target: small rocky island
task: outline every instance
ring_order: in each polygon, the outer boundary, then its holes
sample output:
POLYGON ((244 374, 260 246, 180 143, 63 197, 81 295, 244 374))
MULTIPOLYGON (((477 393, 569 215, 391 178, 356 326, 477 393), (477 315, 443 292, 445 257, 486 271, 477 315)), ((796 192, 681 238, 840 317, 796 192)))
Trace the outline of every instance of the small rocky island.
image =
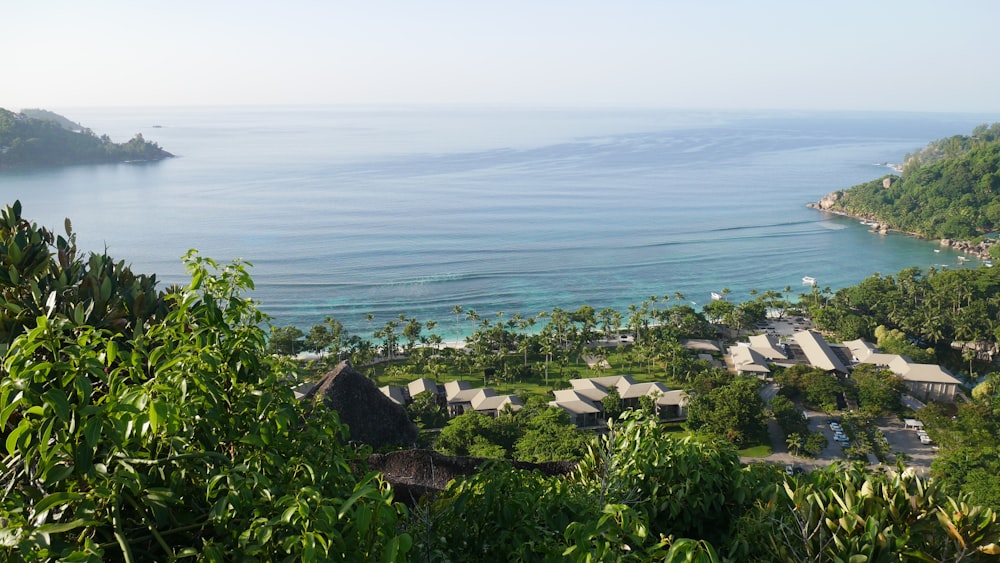
POLYGON ((0 107, 0 169, 9 168, 47 167, 68 165, 150 161, 157 161, 174 156, 154 142, 147 141, 138 133, 126 143, 115 143, 106 135, 97 136, 93 131, 52 112, 44 110, 25 110, 18 114, 0 107))

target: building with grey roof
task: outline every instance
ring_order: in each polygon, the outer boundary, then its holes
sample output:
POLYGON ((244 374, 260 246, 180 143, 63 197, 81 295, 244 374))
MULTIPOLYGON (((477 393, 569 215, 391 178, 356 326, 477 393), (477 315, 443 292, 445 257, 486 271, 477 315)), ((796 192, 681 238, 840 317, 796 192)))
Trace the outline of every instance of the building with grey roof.
POLYGON ((808 330, 795 333, 792 338, 798 344, 811 366, 841 375, 846 375, 848 370, 831 348, 822 335, 814 331, 808 330))

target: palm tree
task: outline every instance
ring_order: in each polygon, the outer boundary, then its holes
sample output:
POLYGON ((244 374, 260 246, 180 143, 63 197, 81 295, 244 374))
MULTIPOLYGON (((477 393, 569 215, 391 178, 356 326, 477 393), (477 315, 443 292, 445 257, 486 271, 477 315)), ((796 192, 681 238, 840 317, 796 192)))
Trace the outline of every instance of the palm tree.
MULTIPOLYGON (((466 311, 466 319, 470 321, 472 328, 473 335, 476 331, 476 323, 480 318, 480 317, 473 308, 466 311)), ((468 339, 465 340, 468 342, 468 339)))
POLYGON ((792 433, 787 436, 786 441, 787 446, 790 453, 795 456, 798 456, 801 451, 804 447, 805 443, 802 437, 799 433, 792 433))
POLYGON ((461 332, 460 325, 464 311, 463 307, 460 305, 455 305, 452 309, 452 313, 455 317, 456 338, 458 338, 461 332))

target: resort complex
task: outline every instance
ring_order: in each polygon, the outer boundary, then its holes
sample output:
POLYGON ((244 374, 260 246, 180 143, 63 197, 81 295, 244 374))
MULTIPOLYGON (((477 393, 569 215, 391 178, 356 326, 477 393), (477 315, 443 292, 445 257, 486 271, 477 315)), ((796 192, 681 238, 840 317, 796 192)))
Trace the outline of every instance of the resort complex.
POLYGON ((909 394, 921 402, 953 402, 961 382, 940 365, 915 363, 903 355, 880 353, 874 345, 862 339, 839 343, 828 343, 820 333, 812 330, 795 332, 790 338, 782 340, 774 334, 763 334, 750 336, 747 342, 741 342, 729 348, 727 361, 735 373, 768 377, 771 373, 771 365, 786 367, 799 364, 805 364, 841 377, 848 377, 854 367, 861 364, 868 364, 887 369, 904 380, 909 394))

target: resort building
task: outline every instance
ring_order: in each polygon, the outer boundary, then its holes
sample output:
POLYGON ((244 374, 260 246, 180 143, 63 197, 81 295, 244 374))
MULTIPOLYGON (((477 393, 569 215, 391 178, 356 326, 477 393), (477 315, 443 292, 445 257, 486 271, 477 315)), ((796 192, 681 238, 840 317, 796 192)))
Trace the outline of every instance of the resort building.
POLYGON ((427 378, 422 378, 413 381, 405 386, 383 386, 379 390, 395 403, 406 406, 422 393, 432 393, 439 403, 446 408, 449 416, 455 416, 472 411, 495 417, 509 405, 511 409, 518 410, 523 407, 523 402, 515 395, 497 395, 492 388, 474 388, 468 381, 453 381, 440 385, 427 378))
POLYGON ((777 336, 772 334, 749 335, 749 347, 765 359, 774 362, 780 361, 789 359, 786 346, 780 342, 777 336))
POLYGON ((420 378, 409 383, 406 387, 410 400, 412 400, 422 393, 430 393, 437 396, 441 396, 444 392, 439 385, 431 379, 425 378, 420 378))
POLYGON ((798 345, 805 357, 808 364, 813 366, 838 375, 844 375, 848 374, 848 369, 826 341, 821 334, 811 330, 797 332, 793 336, 794 342, 798 345))
POLYGON ((863 340, 855 340, 843 343, 851 352, 856 363, 870 364, 887 369, 904 380, 910 395, 924 402, 930 401, 953 402, 959 386, 961 382, 940 365, 914 363, 904 356, 892 354, 879 353, 877 349, 869 343, 863 340))
POLYGON ((615 388, 622 399, 623 408, 639 408, 641 398, 645 396, 652 397, 658 414, 661 419, 674 420, 686 418, 687 395, 680 391, 669 389, 660 382, 638 383, 628 376, 608 376, 604 377, 569 380, 572 388, 554 391, 555 400, 548 402, 552 406, 562 408, 568 412, 573 422, 579 426, 596 426, 604 420, 604 411, 601 401, 607 396, 611 389, 615 388))
POLYGON ((456 380, 449 382, 444 385, 447 409, 450 416, 455 416, 472 411, 495 417, 509 405, 512 410, 520 410, 523 406, 523 402, 516 395, 497 395, 491 388, 475 388, 467 381, 456 380))
POLYGON ((555 401, 549 401, 550 406, 561 408, 569 414, 572 423, 579 427, 590 427, 599 425, 603 416, 603 409, 599 401, 594 401, 582 395, 573 389, 554 390, 555 401))
POLYGON ((940 365, 914 363, 904 356, 882 353, 872 344, 862 339, 831 345, 817 332, 807 330, 794 333, 787 347, 771 335, 749 336, 750 343, 740 343, 729 348, 729 357, 734 373, 746 375, 769 376, 771 364, 788 365, 795 363, 804 363, 839 376, 847 376, 851 367, 860 364, 869 364, 887 369, 905 381, 910 396, 922 401, 953 402, 961 382, 940 365))
POLYGON ((731 359, 735 373, 739 375, 753 375, 759 377, 768 377, 771 372, 768 366, 768 359, 750 346, 743 344, 738 344, 729 348, 729 355, 731 359))

